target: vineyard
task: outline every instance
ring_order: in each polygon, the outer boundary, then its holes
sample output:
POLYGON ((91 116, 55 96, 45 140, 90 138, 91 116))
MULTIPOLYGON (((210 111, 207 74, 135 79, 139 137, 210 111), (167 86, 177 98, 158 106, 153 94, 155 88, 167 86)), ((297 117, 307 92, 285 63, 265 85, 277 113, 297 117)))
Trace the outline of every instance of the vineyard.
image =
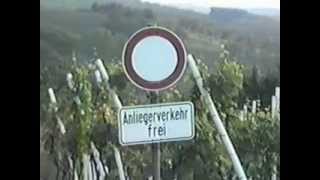
MULTIPOLYGON (((40 150, 52 161, 52 167, 49 171, 53 174, 54 179, 78 179, 82 180, 105 179, 149 179, 152 175, 152 157, 150 145, 120 146, 118 141, 117 112, 122 105, 134 105, 149 104, 152 97, 131 85, 125 76, 119 60, 112 63, 103 63, 96 54, 94 59, 88 63, 78 63, 75 52, 66 71, 65 81, 57 88, 45 86, 47 103, 41 105, 42 119, 40 133, 40 150), (104 66, 108 70, 102 70, 100 66, 104 66)), ((232 141, 247 175, 249 179, 276 179, 280 177, 280 89, 276 88, 274 96, 270 97, 271 104, 262 106, 260 99, 251 99, 242 104, 239 103, 243 95, 245 84, 244 66, 233 61, 227 50, 222 48, 217 73, 209 73, 207 67, 201 60, 197 59, 197 65, 204 80, 204 87, 214 100, 225 127, 232 141)), ((237 179, 228 155, 210 115, 204 99, 196 85, 189 69, 177 86, 158 95, 160 102, 192 101, 196 109, 196 137, 190 141, 174 142, 161 144, 161 174, 163 180, 214 179, 237 179), (190 90, 180 89, 190 85, 190 90)), ((40 79, 43 83, 46 79, 40 79)))
POLYGON ((161 143, 161 180, 238 180, 239 170, 234 164, 234 156, 230 156, 230 149, 225 146, 226 133, 230 139, 248 180, 280 180, 280 23, 269 17, 254 15, 241 10, 218 8, 211 8, 210 14, 202 14, 191 11, 147 3, 137 0, 98 1, 86 0, 73 1, 43 0, 40 4, 40 180, 151 180, 153 175, 153 157, 151 145, 120 146, 119 141, 118 112, 123 106, 146 105, 154 103, 155 95, 144 91, 134 86, 127 78, 122 65, 121 54, 124 45, 130 35, 139 29, 151 25, 157 25, 165 27, 176 33, 184 42, 188 55, 187 70, 175 86, 156 95, 157 103, 167 103, 191 101, 195 109, 195 135, 192 140, 161 143), (221 134, 221 126, 217 122, 218 118, 226 132, 221 134))

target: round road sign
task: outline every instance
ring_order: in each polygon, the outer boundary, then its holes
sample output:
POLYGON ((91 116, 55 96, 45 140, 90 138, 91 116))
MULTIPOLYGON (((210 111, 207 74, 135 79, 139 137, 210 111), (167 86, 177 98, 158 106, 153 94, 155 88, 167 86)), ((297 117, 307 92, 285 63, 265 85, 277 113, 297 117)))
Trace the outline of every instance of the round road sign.
POLYGON ((183 43, 177 35, 171 31, 165 28, 156 26, 158 27, 145 27, 133 34, 125 44, 122 57, 124 70, 128 78, 133 84, 142 89, 149 91, 160 91, 168 88, 175 84, 182 76, 186 67, 186 51, 183 43))

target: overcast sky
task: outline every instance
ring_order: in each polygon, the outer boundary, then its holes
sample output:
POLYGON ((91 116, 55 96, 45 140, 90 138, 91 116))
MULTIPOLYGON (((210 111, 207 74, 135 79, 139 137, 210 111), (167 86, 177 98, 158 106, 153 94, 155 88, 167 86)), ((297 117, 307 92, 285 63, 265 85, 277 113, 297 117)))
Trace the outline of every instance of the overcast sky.
POLYGON ((141 0, 150 2, 155 3, 170 5, 184 4, 185 5, 191 5, 203 7, 207 7, 206 8, 214 6, 217 7, 242 8, 240 9, 260 8, 271 8, 280 9, 280 0, 141 0))

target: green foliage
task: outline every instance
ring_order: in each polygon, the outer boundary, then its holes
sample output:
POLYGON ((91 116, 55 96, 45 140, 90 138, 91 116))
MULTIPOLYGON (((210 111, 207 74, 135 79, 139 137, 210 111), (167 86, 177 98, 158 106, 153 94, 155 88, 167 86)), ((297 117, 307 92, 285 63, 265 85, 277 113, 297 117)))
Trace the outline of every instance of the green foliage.
POLYGON ((274 89, 276 86, 280 86, 280 80, 278 76, 276 75, 280 72, 275 71, 269 72, 264 76, 261 75, 261 73, 257 67, 253 67, 251 71, 252 72, 246 72, 244 76, 244 84, 243 82, 244 89, 241 94, 240 101, 238 102, 245 103, 247 98, 252 100, 257 99, 261 100, 261 104, 264 108, 271 104, 271 96, 275 94, 274 89))
POLYGON ((81 68, 77 68, 75 71, 74 81, 76 82, 75 84, 76 94, 78 95, 80 102, 81 100, 81 105, 77 104, 77 110, 75 115, 75 119, 79 125, 78 132, 77 142, 78 146, 77 150, 78 152, 78 157, 82 157, 80 156, 84 153, 88 153, 89 149, 90 140, 93 116, 92 94, 91 93, 92 87, 91 89, 91 84, 88 80, 88 74, 89 72, 85 69, 81 68))
MULTIPOLYGON (((117 112, 109 92, 104 85, 94 82, 93 70, 87 67, 88 59, 92 59, 91 47, 96 47, 100 58, 103 59, 110 77, 111 88, 115 90, 124 105, 150 104, 150 97, 145 92, 133 86, 126 78, 120 63, 122 48, 129 35, 144 26, 155 23, 168 27, 178 33, 185 43, 189 51, 203 60, 197 62, 206 87, 212 96, 238 154, 245 168, 246 173, 254 179, 269 179, 271 175, 271 168, 275 163, 280 169, 280 140, 279 136, 280 126, 279 119, 273 119, 269 109, 263 108, 270 106, 270 99, 274 92, 274 87, 280 84, 279 71, 259 73, 262 67, 278 62, 277 38, 273 35, 269 35, 265 38, 236 27, 219 26, 204 15, 195 14, 158 8, 141 8, 133 9, 127 6, 112 4, 105 5, 95 4, 90 11, 50 11, 42 12, 40 35, 41 64, 40 69, 40 111, 41 125, 46 133, 42 139, 48 145, 46 150, 50 149, 50 145, 55 144, 55 149, 71 152, 73 158, 79 159, 81 154, 90 152, 89 145, 92 140, 101 153, 101 157, 109 168, 110 172, 108 179, 118 179, 118 173, 113 154, 112 146, 116 146, 120 149, 126 173, 133 179, 143 179, 150 174, 151 150, 149 145, 126 147, 121 147, 118 142, 117 112), (64 140, 56 132, 56 126, 54 113, 50 112, 47 91, 49 87, 55 88, 57 96, 59 109, 57 113, 61 118, 67 130, 64 140), (258 108, 256 114, 248 113, 244 121, 239 120, 239 112, 243 104, 250 100, 260 98, 264 107, 258 108), (65 76, 67 72, 71 72, 74 78, 75 86, 75 91, 68 90, 65 76), (72 64, 70 54, 75 49, 79 50, 79 62, 72 64), (82 105, 75 104, 75 99, 78 95, 82 105), (256 68, 252 70, 251 64, 256 64, 256 68), (226 44, 221 48, 220 43, 226 44)), ((192 141, 165 143, 161 144, 162 156, 161 162, 163 179, 219 179, 231 179, 234 173, 231 162, 200 94, 194 83, 188 70, 176 87, 159 94, 158 102, 192 101, 195 107, 196 127, 196 135, 192 141)))
MULTIPOLYGON (((92 82, 93 71, 84 66, 75 64, 71 68, 75 83, 75 92, 62 88, 57 96, 61 99, 59 114, 69 130, 67 134, 69 143, 65 144, 79 158, 81 153, 89 152, 89 142, 94 141, 102 154, 102 158, 106 160, 111 172, 109 176, 112 180, 118 176, 112 152, 112 146, 119 146, 127 173, 134 179, 141 179, 146 177, 151 167, 151 150, 149 146, 145 145, 133 147, 120 147, 118 143, 117 118, 117 112, 107 91, 103 86, 92 82), (79 105, 69 102, 77 95, 82 103, 79 105)), ((205 77, 219 107, 220 113, 228 124, 227 129, 248 175, 254 178, 269 178, 271 174, 271 169, 274 164, 280 165, 274 161, 274 157, 279 158, 279 134, 280 124, 278 119, 272 119, 270 113, 260 110, 255 114, 248 114, 247 120, 240 122, 236 103, 242 90, 243 76, 242 66, 225 57, 219 64, 218 73, 214 74, 209 73, 206 68, 201 68, 201 74, 205 77)), ((161 147, 162 151, 162 173, 164 179, 171 179, 175 177, 186 179, 194 178, 199 179, 230 179, 234 174, 231 161, 222 144, 208 111, 204 105, 197 87, 193 85, 191 96, 175 88, 159 95, 159 102, 168 102, 190 100, 194 103, 196 110, 196 134, 194 139, 189 142, 163 143, 161 147)), ((108 64, 108 70, 113 87, 127 104, 140 104, 147 101, 138 98, 130 86, 127 81, 120 82, 119 78, 123 75, 121 67, 117 62, 108 64)))
POLYGON ((213 97, 220 102, 225 102, 226 106, 230 108, 231 104, 227 102, 231 102, 238 98, 241 91, 243 87, 243 66, 231 60, 229 56, 225 53, 224 53, 221 61, 218 66, 218 70, 216 74, 212 74, 209 79, 209 83, 211 84, 210 89, 214 90, 213 91, 213 97))

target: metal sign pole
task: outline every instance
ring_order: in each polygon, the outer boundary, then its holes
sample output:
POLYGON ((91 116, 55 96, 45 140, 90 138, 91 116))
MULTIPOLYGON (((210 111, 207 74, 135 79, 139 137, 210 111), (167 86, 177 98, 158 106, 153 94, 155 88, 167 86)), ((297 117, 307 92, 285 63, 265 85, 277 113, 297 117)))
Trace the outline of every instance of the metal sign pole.
POLYGON ((154 180, 160 180, 160 171, 161 165, 160 161, 161 155, 160 147, 160 143, 153 143, 152 146, 153 162, 153 177, 155 177, 154 180))
MULTIPOLYGON (((160 174, 161 164, 160 159, 161 157, 160 144, 159 142, 157 143, 153 143, 151 144, 152 148, 152 153, 153 171, 153 180, 160 180, 160 174)), ((157 103, 158 101, 158 92, 150 92, 151 97, 151 104, 157 103)))

